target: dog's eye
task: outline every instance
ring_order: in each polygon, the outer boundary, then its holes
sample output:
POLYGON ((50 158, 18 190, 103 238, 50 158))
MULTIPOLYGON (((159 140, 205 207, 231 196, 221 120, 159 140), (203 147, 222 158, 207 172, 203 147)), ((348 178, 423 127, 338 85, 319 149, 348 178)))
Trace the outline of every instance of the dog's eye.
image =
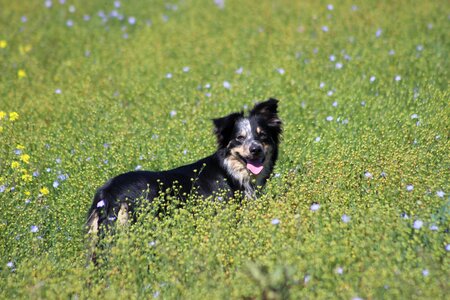
POLYGON ((245 137, 241 135, 239 135, 236 139, 237 141, 242 142, 245 140, 245 137))
POLYGON ((267 134, 264 132, 260 132, 259 134, 259 138, 262 139, 266 139, 267 138, 267 134))

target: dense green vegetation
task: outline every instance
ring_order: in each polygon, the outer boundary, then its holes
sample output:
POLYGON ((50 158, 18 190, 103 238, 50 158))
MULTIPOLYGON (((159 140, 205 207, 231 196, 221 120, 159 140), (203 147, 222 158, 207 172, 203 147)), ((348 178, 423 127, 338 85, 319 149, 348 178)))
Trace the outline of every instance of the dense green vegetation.
POLYGON ((0 298, 66 298, 256 299, 262 297, 269 299, 443 299, 449 295, 450 261, 450 183, 449 34, 449 4, 445 1, 206 1, 181 0, 167 1, 0 1, 0 282, 0 298), (252 106, 255 101, 272 97, 280 99, 280 114, 285 126, 278 164, 260 199, 198 202, 193 200, 181 209, 169 209, 169 215, 157 219, 143 215, 136 224, 111 237, 99 267, 86 264, 86 239, 83 225, 96 188, 112 176, 136 168, 159 170, 189 163, 212 153, 216 149, 210 119, 252 106))

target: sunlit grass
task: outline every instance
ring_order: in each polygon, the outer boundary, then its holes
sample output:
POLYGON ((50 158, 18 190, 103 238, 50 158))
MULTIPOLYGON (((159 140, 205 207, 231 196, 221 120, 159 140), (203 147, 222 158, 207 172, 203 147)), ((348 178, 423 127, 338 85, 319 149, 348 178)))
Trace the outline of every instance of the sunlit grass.
POLYGON ((151 298, 224 299, 283 298, 444 299, 449 293, 449 214, 450 120, 448 80, 448 12, 440 1, 342 1, 338 3, 306 1, 186 1, 164 2, 142 1, 49 1, 1 2, 0 19, 0 213, 0 298, 151 298), (110 177, 134 169, 162 170, 191 162, 215 152, 211 118, 248 108, 256 101, 273 97, 280 99, 280 114, 285 126, 279 161, 262 197, 256 201, 190 202, 180 210, 168 206, 168 214, 157 219, 143 214, 136 225, 124 229, 105 240, 99 268, 86 263, 87 243, 83 226, 95 190, 110 177))

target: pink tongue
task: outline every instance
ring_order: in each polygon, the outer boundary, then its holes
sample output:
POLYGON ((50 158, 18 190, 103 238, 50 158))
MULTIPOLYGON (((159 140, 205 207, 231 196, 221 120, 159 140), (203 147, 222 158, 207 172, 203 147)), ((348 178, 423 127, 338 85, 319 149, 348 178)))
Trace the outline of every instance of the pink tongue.
POLYGON ((258 175, 262 170, 264 166, 259 162, 255 161, 248 161, 247 163, 247 167, 253 174, 258 175))

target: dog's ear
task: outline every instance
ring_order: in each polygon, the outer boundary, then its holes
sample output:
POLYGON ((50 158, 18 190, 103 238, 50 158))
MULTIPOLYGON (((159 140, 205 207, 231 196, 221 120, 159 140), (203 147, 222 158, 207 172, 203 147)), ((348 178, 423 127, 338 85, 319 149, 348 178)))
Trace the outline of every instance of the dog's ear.
POLYGON ((234 127, 237 120, 243 117, 243 113, 241 112, 239 113, 233 113, 224 117, 215 119, 213 119, 214 127, 214 132, 217 138, 217 140, 219 147, 226 147, 228 144, 230 140, 233 133, 234 127))
POLYGON ((250 116, 260 116, 264 118, 269 126, 273 128, 275 128, 281 130, 281 127, 282 123, 279 117, 278 116, 278 100, 274 99, 275 98, 271 98, 267 100, 266 101, 255 104, 254 108, 250 111, 250 116))

